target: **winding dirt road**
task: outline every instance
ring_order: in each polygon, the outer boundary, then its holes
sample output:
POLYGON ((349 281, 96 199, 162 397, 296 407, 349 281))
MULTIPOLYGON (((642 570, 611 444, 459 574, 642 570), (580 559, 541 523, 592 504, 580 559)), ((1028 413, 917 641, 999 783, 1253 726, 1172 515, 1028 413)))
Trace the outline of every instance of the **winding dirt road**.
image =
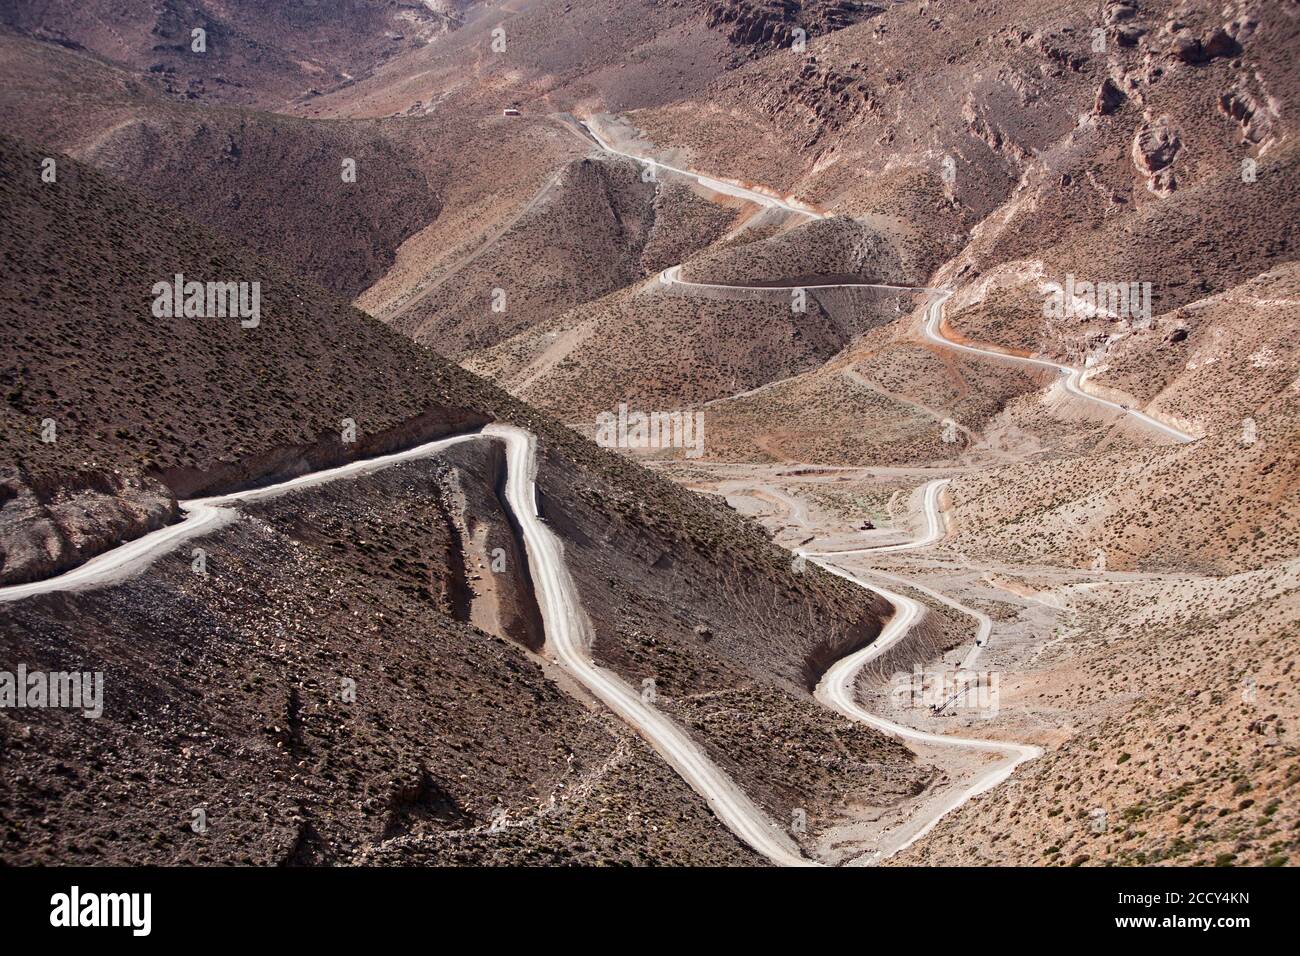
MULTIPOLYGON (((535 436, 510 425, 490 425, 482 432, 441 439, 398 453, 327 469, 260 489, 179 503, 185 519, 100 555, 74 569, 44 581, 0 588, 0 603, 56 591, 80 590, 117 583, 143 571, 163 554, 237 519, 237 504, 263 500, 324 483, 360 476, 406 461, 430 457, 461 441, 502 440, 508 449, 507 500, 523 535, 546 632, 546 646, 557 662, 595 696, 641 734, 707 802, 719 820, 769 861, 783 865, 817 865, 802 855, 794 841, 703 753, 699 745, 615 674, 596 666, 589 658, 593 632, 564 559, 562 544, 537 514, 535 436)), ((882 595, 896 610, 874 643, 832 665, 816 689, 816 699, 843 715, 915 744, 976 749, 1001 754, 1003 758, 981 771, 965 786, 889 833, 876 856, 897 853, 925 835, 945 814, 1006 779, 1019 764, 1042 754, 1037 746, 926 733, 872 714, 856 702, 855 684, 860 671, 903 637, 925 615, 922 604, 906 596, 872 584, 832 562, 845 554, 894 552, 925 547, 943 538, 943 526, 937 501, 946 479, 929 483, 923 494, 926 531, 910 542, 831 553, 797 552, 832 573, 882 595)), ((1083 391, 1084 371, 1042 359, 1029 359, 951 341, 942 334, 943 304, 949 292, 918 287, 857 283, 834 286, 935 293, 922 328, 926 337, 945 347, 1055 370, 1066 376, 1065 388, 1075 395, 1125 413, 1182 442, 1193 437, 1135 410, 1083 391)), ((695 179, 708 190, 815 218, 826 215, 804 204, 758 189, 665 164, 616 149, 586 123, 582 124, 604 150, 695 179)), ((922 586, 908 584, 979 620, 976 650, 986 642, 992 623, 986 617, 922 586)), ((660 275, 663 284, 703 288, 747 288, 686 282, 675 265, 660 275)))
POLYGON ((927 287, 869 283, 843 283, 823 285, 814 284, 799 286, 723 284, 697 282, 681 278, 681 264, 663 270, 659 275, 660 284, 688 289, 779 291, 829 289, 874 289, 930 293, 933 297, 927 307, 921 330, 924 338, 943 347, 1003 362, 1049 370, 1064 377, 1063 385, 1067 392, 1077 397, 1132 418, 1141 424, 1181 443, 1195 442, 1196 437, 1132 407, 1094 395, 1084 388, 1086 370, 1045 359, 1017 356, 993 348, 956 342, 943 334, 944 303, 953 294, 948 290, 927 287))
MULTIPOLYGON (((921 621, 925 608, 914 599, 871 583, 831 562, 835 558, 853 554, 898 552, 926 547, 942 539, 944 533, 938 498, 948 479, 931 481, 924 489, 923 504, 926 526, 922 537, 903 543, 825 553, 796 551, 826 570, 883 596, 896 610, 881 633, 869 646, 834 663, 818 685, 814 694, 826 707, 917 745, 972 749, 1000 754, 1002 758, 978 772, 970 782, 889 833, 872 859, 879 859, 898 853, 928 833, 946 814, 1008 778, 1021 763, 1041 756, 1042 749, 1032 745, 926 733, 874 715, 857 703, 855 685, 861 669, 879 657, 921 621)), ((869 283, 843 283, 797 286, 751 286, 694 282, 682 279, 680 264, 664 269, 658 278, 662 285, 704 290, 751 289, 786 292, 792 289, 859 288, 930 293, 921 329, 924 338, 940 346, 1001 361, 1048 369, 1064 376, 1064 388, 1071 394, 1127 416, 1179 442, 1191 442, 1195 437, 1133 408, 1090 394, 1083 388, 1085 371, 1050 360, 1015 356, 990 348, 955 342, 943 334, 944 305, 952 292, 928 287, 869 283)), ((687 176, 714 191, 817 218, 827 217, 812 207, 731 182, 664 164, 611 146, 590 123, 581 124, 603 150, 687 176)), ((977 623, 976 641, 962 666, 972 666, 991 636, 992 622, 987 616, 929 588, 885 575, 972 617, 977 623)))
POLYGON ((535 482, 535 437, 519 428, 491 424, 484 433, 506 440, 508 458, 507 501, 525 537, 530 568, 538 587, 538 600, 545 626, 546 644, 558 662, 591 692, 630 725, 637 729, 662 757, 706 800, 717 817, 735 834, 773 863, 798 866, 814 864, 803 856, 790 836, 759 809, 725 773, 709 760, 698 745, 680 728, 648 703, 617 675, 596 666, 590 659, 593 634, 566 563, 560 541, 537 515, 535 482))
POLYGON ((948 348, 1016 364, 1049 369, 1065 377, 1063 383, 1066 391, 1078 397, 1133 418, 1142 424, 1182 443, 1196 441, 1195 436, 1158 420, 1134 408, 1094 395, 1084 389, 1085 370, 1044 359, 1017 356, 986 347, 974 346, 953 341, 943 334, 943 304, 952 293, 941 289, 928 305, 922 331, 928 340, 948 348))
POLYGON ((323 484, 370 474, 401 463, 432 457, 461 442, 494 439, 505 443, 507 454, 506 502, 521 530, 544 624, 546 647, 558 664, 642 736, 708 804, 719 820, 749 846, 775 864, 793 866, 817 865, 803 856, 790 835, 763 812, 725 772, 715 765, 689 735, 650 704, 618 676, 591 662, 592 630, 564 558, 562 544, 540 518, 537 510, 535 436, 521 428, 497 423, 475 432, 432 441, 398 453, 344 464, 265 487, 226 495, 180 502, 184 519, 106 552, 69 571, 45 580, 0 588, 0 602, 14 601, 45 593, 85 590, 119 583, 145 571, 154 561, 185 543, 236 521, 239 504, 265 500, 323 484))
POLYGON ((44 593, 90 589, 115 584, 139 574, 159 558, 187 541, 218 530, 238 518, 236 504, 263 500, 337 480, 361 476, 407 461, 430 457, 456 444, 478 438, 476 432, 436 440, 399 452, 358 461, 308 474, 261 488, 220 496, 178 502, 184 518, 96 556, 68 571, 37 582, 0 587, 0 603, 17 600, 44 593))
MULTIPOLYGON (((832 559, 848 554, 885 553, 923 548, 942 540, 944 533, 938 498, 949 479, 929 481, 923 492, 925 531, 920 537, 905 543, 826 553, 801 550, 796 552, 826 570, 883 596, 896 610, 875 642, 831 665, 814 691, 818 701, 846 716, 913 744, 981 750, 1002 755, 1002 759, 979 771, 966 785, 888 833, 871 859, 880 860, 901 851, 929 832, 946 814, 1007 779, 1021 763, 1042 755, 1042 749, 1033 745, 936 734, 917 730, 871 713, 856 702, 856 682, 861 671, 919 624, 925 612, 923 605, 908 596, 878 586, 833 563, 832 559)), ((963 667, 970 665, 988 640, 993 624, 988 617, 930 589, 889 576, 895 580, 919 590, 978 620, 975 644, 963 667)))

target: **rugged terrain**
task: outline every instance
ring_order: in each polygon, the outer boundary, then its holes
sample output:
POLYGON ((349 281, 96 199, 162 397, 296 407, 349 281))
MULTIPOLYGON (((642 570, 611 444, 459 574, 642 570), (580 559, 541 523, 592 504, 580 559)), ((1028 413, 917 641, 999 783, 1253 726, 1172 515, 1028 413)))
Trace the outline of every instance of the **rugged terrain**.
MULTIPOLYGON (((808 860, 916 865, 1284 865, 1297 858, 1296 572, 1300 553, 1300 273, 1295 252, 1299 11, 1294 0, 1019 0, 862 3, 845 0, 542 0, 88 3, 0 4, 0 173, 4 418, 0 439, 0 586, 44 580, 182 519, 185 499, 245 489, 504 422, 537 436, 537 514, 558 540, 593 639, 588 658, 673 722, 808 860), (175 276, 260 283, 260 320, 159 316, 151 289, 175 276), (597 448, 600 417, 625 408, 700 416, 699 447, 597 448), (990 702, 918 703, 913 682, 966 670, 997 688, 990 702), (845 686, 866 721, 828 707, 824 680, 837 661, 883 647, 845 686), (984 793, 996 743, 1035 754, 984 793)), ((756 864, 764 861, 677 772, 663 742, 615 716, 555 651, 508 484, 502 442, 487 436, 380 471, 241 506, 239 518, 199 539, 207 573, 195 573, 189 544, 109 587, 0 602, 2 661, 106 671, 106 716, 0 711, 0 857, 6 862, 756 864)))
MULTIPOLYGON (((738 862, 755 860, 635 734, 588 710, 582 691, 544 659, 531 581, 500 495, 502 458, 480 446, 250 507, 236 523, 202 538, 202 574, 187 549, 165 556, 143 574, 105 588, 4 603, 4 659, 35 668, 104 671, 105 718, 91 721, 71 712, 5 712, 4 834, 6 860, 129 862, 547 862, 738 862), (205 811, 209 838, 192 828, 194 808, 205 811), (343 679, 356 681, 355 701, 343 699, 343 679)), ((10 581, 47 576, 175 518, 175 498, 246 488, 504 419, 540 436, 542 510, 562 539, 597 635, 593 655, 638 685, 646 679, 770 814, 790 820, 793 808, 833 813, 847 788, 869 784, 906 790, 916 769, 908 752, 866 728, 840 732, 809 696, 820 667, 873 637, 886 610, 878 600, 825 574, 796 572, 763 533, 730 512, 604 451, 337 300, 72 159, 60 157, 57 183, 39 183, 41 151, 7 140, 3 178, 6 218, 29 221, 43 242, 14 242, 5 248, 6 267, 30 279, 5 299, 6 340, 16 345, 7 379, 3 569, 10 581), (175 273, 260 278, 263 298, 261 322, 151 315, 151 279, 175 273), (747 701, 720 727, 703 720, 695 698, 747 701), (358 441, 342 440, 342 418, 353 418, 358 441), (41 440, 44 420, 56 422, 53 442, 41 440)))

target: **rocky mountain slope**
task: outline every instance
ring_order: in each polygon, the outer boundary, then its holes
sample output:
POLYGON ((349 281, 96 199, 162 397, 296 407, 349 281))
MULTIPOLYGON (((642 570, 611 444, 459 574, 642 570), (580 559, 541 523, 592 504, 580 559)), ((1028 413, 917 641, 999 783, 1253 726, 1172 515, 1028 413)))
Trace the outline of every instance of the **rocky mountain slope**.
POLYGON ((129 182, 162 204, 176 207, 237 243, 246 244, 336 293, 351 297, 378 280, 394 263, 396 247, 439 215, 438 184, 424 158, 427 152, 403 130, 369 122, 320 124, 253 110, 173 103, 139 75, 85 54, 0 33, 0 58, 6 133, 76 157, 129 182))
POLYGON ((1078 591, 1071 595, 1071 612, 1054 646, 1005 696, 1043 704, 1074 732, 1068 741, 1019 771, 1017 779, 976 800, 940 824, 932 835, 896 859, 897 865, 1068 865, 1283 866, 1295 863, 1297 821, 1293 791, 1300 777, 1295 744, 1296 707, 1287 690, 1294 670, 1297 629, 1296 563, 1292 559, 1286 567, 1193 582, 1163 582, 1078 591))
MULTIPOLYGON (((298 863, 379 862, 753 862, 754 858, 644 744, 606 714, 569 697, 574 685, 539 656, 536 602, 514 528, 501 500, 503 455, 485 442, 441 457, 251 505, 236 522, 202 539, 204 574, 186 549, 166 555, 141 575, 105 588, 4 603, 3 658, 35 668, 104 671, 104 717, 93 721, 68 711, 6 712, 0 829, 6 861, 298 863)), ((832 735, 836 722, 813 703, 808 689, 828 658, 873 638, 886 609, 867 594, 821 572, 792 570, 786 553, 733 513, 606 452, 270 262, 239 249, 88 167, 60 155, 56 182, 40 182, 42 151, 9 139, 0 180, 6 219, 30 222, 38 240, 6 242, 5 338, 16 346, 5 372, 3 567, 9 581, 49 574, 174 518, 175 497, 242 488, 504 419, 540 436, 542 512, 560 537, 598 637, 592 654, 635 684, 656 681, 665 703, 777 819, 793 819, 793 808, 834 814, 847 787, 880 786, 905 792, 923 771, 903 749, 866 729, 832 735), (234 318, 154 315, 151 284, 179 272, 197 280, 260 281, 261 313, 255 327, 234 318), (696 702, 724 696, 739 703, 723 727, 691 720, 696 702), (344 440, 343 419, 355 422, 357 442, 344 440)))
POLYGON ((404 3, 391 0, 323 0, 307 4, 283 4, 268 0, 225 0, 219 4, 200 0, 165 0, 159 3, 68 2, 59 0, 39 4, 7 3, 0 6, 0 23, 20 34, 76 50, 85 50, 105 60, 153 76, 164 93, 177 99, 277 106, 291 98, 311 94, 364 75, 398 53, 418 48, 455 27, 465 15, 461 0, 439 0, 435 3, 404 3))
MULTIPOLYGON (((0 465, 0 584, 45 577, 179 518, 178 499, 238 489, 504 421, 538 436, 537 508, 557 536, 596 638, 589 657, 652 700, 800 846, 837 862, 853 858, 980 770, 982 757, 911 747, 833 715, 811 693, 830 663, 876 639, 890 604, 772 545, 848 548, 845 565, 887 581, 927 609, 894 652, 855 685, 862 705, 913 726, 1044 747, 1006 782, 955 810, 895 863, 1277 865, 1295 860, 1296 709, 1284 692, 1295 665, 1300 506, 1300 384, 1295 2, 1175 0, 907 0, 644 0, 209 4, 0 5, 0 200, 3 258, 0 465), (968 659, 1002 680, 1002 711, 977 715, 905 708, 887 670, 955 669, 968 659), (585 438, 615 408, 699 412, 702 447, 603 450, 585 438), (160 313, 154 286, 177 277, 259 284, 256 316, 214 318, 160 313), (894 551, 920 532, 921 486, 947 478, 933 542, 894 551), (208 52, 187 47, 191 22, 203 25, 208 52)), ((0 604, 4 660, 106 671, 104 719, 50 712, 0 720, 0 858, 8 862, 497 863, 761 863, 643 740, 591 699, 549 653, 521 534, 506 502, 502 446, 478 440, 382 472, 254 504, 203 541, 209 570, 197 575, 184 548, 113 587, 0 604)))

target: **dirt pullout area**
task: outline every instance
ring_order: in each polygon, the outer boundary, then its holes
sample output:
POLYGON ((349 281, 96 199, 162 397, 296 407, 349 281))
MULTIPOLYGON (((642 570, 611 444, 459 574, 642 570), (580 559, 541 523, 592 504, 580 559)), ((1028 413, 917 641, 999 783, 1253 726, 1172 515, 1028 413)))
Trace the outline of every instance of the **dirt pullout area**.
MULTIPOLYGON (((510 534, 491 480, 500 463, 487 442, 455 449, 457 459, 411 463, 247 507, 237 523, 204 539, 207 574, 193 573, 189 551, 164 556, 147 574, 118 586, 74 595, 52 595, 3 606, 2 656, 31 670, 103 671, 103 715, 95 720, 62 710, 5 710, 0 726, 0 857, 7 863, 178 864, 481 863, 642 863, 741 864, 757 862, 662 761, 616 721, 571 699, 515 639, 525 633, 489 634, 466 622, 463 589, 483 593, 466 571, 463 542, 455 530, 463 498, 503 542, 510 534)), ((507 548, 503 570, 495 573, 494 600, 528 604, 518 555, 507 548)))
POLYGON ((1070 737, 1041 758, 1022 767, 1011 782, 955 811, 927 838, 895 860, 899 865, 1294 865, 1300 855, 1296 789, 1300 782, 1296 707, 1292 688, 1295 643, 1300 634, 1300 578, 1295 563, 1223 578, 1066 588, 1052 597, 1065 599, 1066 613, 1056 634, 1016 677, 1019 697, 1033 712, 1062 714, 1072 723, 1070 737))

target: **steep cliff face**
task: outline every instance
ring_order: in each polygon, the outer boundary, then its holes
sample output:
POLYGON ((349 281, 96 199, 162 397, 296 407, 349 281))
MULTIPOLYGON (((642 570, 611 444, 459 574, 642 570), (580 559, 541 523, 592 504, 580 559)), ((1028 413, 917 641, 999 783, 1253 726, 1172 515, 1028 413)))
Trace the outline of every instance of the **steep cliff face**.
POLYGON ((789 47, 799 41, 826 34, 869 18, 885 9, 879 5, 851 0, 707 0, 706 21, 710 27, 724 30, 732 43, 762 51, 789 47))

